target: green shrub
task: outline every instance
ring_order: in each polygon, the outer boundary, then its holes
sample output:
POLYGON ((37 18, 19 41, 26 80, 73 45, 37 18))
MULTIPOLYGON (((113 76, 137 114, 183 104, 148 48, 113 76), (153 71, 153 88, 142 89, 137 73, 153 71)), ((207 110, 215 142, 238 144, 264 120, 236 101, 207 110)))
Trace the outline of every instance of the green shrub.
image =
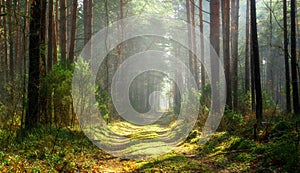
POLYGON ((230 132, 238 130, 241 126, 243 122, 243 116, 240 114, 236 113, 232 111, 227 110, 224 115, 222 120, 218 129, 220 131, 228 131, 230 132))
MULTIPOLYGON (((46 75, 42 82, 41 93, 41 97, 46 98, 48 106, 47 109, 49 115, 54 115, 54 121, 57 125, 67 125, 71 124, 72 114, 72 97, 71 95, 72 87, 73 67, 69 68, 65 68, 65 66, 61 64, 56 64, 58 65, 53 66, 52 70, 46 75)), ((45 117, 45 122, 49 121, 52 117, 45 117)))

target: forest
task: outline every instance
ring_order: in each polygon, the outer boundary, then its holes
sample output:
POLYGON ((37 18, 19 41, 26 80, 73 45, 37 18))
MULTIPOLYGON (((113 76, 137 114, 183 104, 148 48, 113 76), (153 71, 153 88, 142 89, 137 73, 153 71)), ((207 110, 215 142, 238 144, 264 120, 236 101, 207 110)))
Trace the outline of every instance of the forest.
POLYGON ((39 0, 0 0, 0 172, 178 172, 300 172, 300 65, 300 1, 295 0, 39 0))

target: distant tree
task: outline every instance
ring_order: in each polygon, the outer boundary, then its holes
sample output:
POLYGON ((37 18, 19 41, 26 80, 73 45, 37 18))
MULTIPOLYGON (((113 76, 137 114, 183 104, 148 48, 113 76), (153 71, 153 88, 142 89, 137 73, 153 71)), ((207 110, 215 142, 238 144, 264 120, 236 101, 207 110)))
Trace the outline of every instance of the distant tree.
POLYGON ((297 63, 296 44, 296 0, 291 0, 291 9, 290 13, 291 17, 291 66, 292 80, 293 98, 293 106, 294 114, 300 114, 299 99, 298 90, 298 86, 297 67, 297 63))
POLYGON ((238 37, 239 33, 238 30, 239 24, 238 26, 239 20, 239 0, 231 0, 231 41, 231 45, 232 65, 232 74, 231 74, 233 99, 233 108, 236 110, 238 107, 238 37))
POLYGON ((62 63, 66 63, 67 57, 67 19, 66 0, 60 0, 60 24, 59 22, 60 30, 59 29, 60 37, 60 41, 61 55, 61 59, 62 63))
POLYGON ((260 69, 259 50, 257 34, 256 12, 256 4, 255 0, 251 0, 251 35, 252 49, 253 53, 252 53, 254 80, 255 91, 256 107, 256 116, 257 124, 260 125, 261 125, 262 119, 262 95, 261 88, 260 69))
MULTIPOLYGON (((5 76, 4 74, 5 80, 6 82, 8 79, 8 51, 7 36, 7 26, 6 28, 7 22, 7 14, 6 14, 2 16, 3 20, 3 31, 4 39, 3 37, 4 43, 3 42, 4 46, 4 70, 5 76)), ((4 12, 5 10, 6 3, 5 0, 2 0, 3 10, 4 12)))
POLYGON ((222 8, 222 21, 223 49, 224 62, 225 74, 227 88, 227 92, 226 105, 228 106, 228 110, 232 108, 232 95, 231 84, 230 65, 230 22, 230 0, 223 0, 222 2, 221 0, 222 8))
POLYGON ((283 13, 284 31, 284 51, 285 69, 285 75, 286 93, 286 109, 288 113, 291 112, 291 104, 290 87, 290 78, 289 61, 288 38, 287 21, 287 1, 285 0, 283 0, 283 13))
POLYGON ((77 22, 76 18, 77 20, 77 8, 78 4, 77 0, 73 0, 72 13, 71 12, 72 16, 72 20, 71 33, 70 43, 69 58, 69 59, 72 64, 74 62, 75 50, 75 41, 76 43, 75 39, 76 35, 77 22))
MULTIPOLYGON (((188 33, 188 44, 189 48, 192 48, 192 40, 191 36, 193 35, 191 35, 192 33, 190 25, 191 27, 191 13, 190 4, 190 0, 186 0, 186 14, 187 22, 189 25, 187 26, 188 31, 187 35, 188 33)), ((189 51, 189 67, 192 74, 194 75, 193 64, 193 55, 191 51, 189 51)))
MULTIPOLYGON (((219 55, 220 49, 220 1, 218 0, 210 0, 210 41, 213 49, 210 50, 212 55, 213 54, 213 50, 215 51, 217 55, 219 55)), ((212 59, 211 60, 211 86, 212 90, 218 91, 219 73, 218 67, 219 65, 218 61, 214 58, 212 59)), ((211 111, 215 111, 217 112, 212 112, 212 114, 217 113, 219 109, 220 111, 219 96, 220 94, 217 92, 212 92, 213 103, 211 109, 211 111)))
POLYGON ((53 29, 53 24, 54 26, 53 17, 53 0, 49 0, 48 9, 48 50, 47 57, 48 55, 47 60, 47 71, 50 71, 52 69, 53 61, 53 32, 54 34, 53 29))
MULTIPOLYGON (((199 21, 200 33, 203 34, 203 4, 202 0, 199 0, 199 21)), ((205 68, 203 64, 201 64, 201 88, 204 89, 205 85, 205 68)), ((204 61, 204 39, 202 36, 200 39, 201 46, 200 44, 201 54, 201 59, 203 63, 204 61)))
MULTIPOLYGON (((191 0, 192 5, 191 8, 191 17, 192 21, 191 22, 193 27, 192 30, 192 40, 193 48, 193 52, 197 52, 197 47, 196 34, 196 30, 195 26, 196 28, 195 13, 195 4, 194 0, 191 0)), ((198 87, 199 87, 199 86, 198 65, 197 56, 195 55, 193 55, 193 65, 195 65, 191 68, 193 68, 195 80, 198 87)))
POLYGON ((9 49, 9 76, 11 81, 13 80, 14 76, 14 37, 13 18, 13 14, 12 5, 13 5, 11 0, 7 0, 6 2, 7 14, 8 33, 8 37, 9 49))
POLYGON ((92 16, 93 18, 92 13, 93 15, 92 8, 92 2, 94 1, 90 0, 85 0, 83 1, 84 11, 84 44, 88 44, 86 43, 91 39, 92 33, 92 16))
MULTIPOLYGON (((84 45, 86 45, 91 38, 92 36, 92 25, 93 15, 92 0, 84 0, 83 3, 83 7, 84 7, 83 11, 84 15, 84 45)), ((91 58, 91 49, 89 49, 87 53, 86 52, 87 57, 91 58)), ((91 46, 89 43, 88 47, 92 47, 91 46)), ((107 3, 106 1, 105 3, 107 3)))
POLYGON ((58 26, 59 18, 58 20, 59 12, 59 7, 58 2, 60 1, 56 0, 55 7, 55 21, 53 23, 53 32, 54 30, 53 35, 53 64, 57 64, 58 62, 58 57, 57 46, 60 40, 59 41, 59 37, 58 30, 59 32, 58 26))
POLYGON ((273 50, 274 51, 272 46, 273 38, 273 22, 272 18, 273 18, 272 0, 270 0, 269 3, 269 31, 268 29, 269 35, 269 54, 267 66, 266 79, 267 90, 273 94, 274 96, 274 75, 273 71, 274 67, 274 63, 275 63, 273 59, 274 58, 273 54, 273 50))
POLYGON ((250 52, 249 45, 250 47, 250 24, 249 26, 250 20, 249 21, 250 15, 250 2, 247 0, 246 15, 246 37, 245 54, 245 88, 246 94, 250 89, 250 73, 249 75, 250 69, 250 62, 249 58, 250 52))

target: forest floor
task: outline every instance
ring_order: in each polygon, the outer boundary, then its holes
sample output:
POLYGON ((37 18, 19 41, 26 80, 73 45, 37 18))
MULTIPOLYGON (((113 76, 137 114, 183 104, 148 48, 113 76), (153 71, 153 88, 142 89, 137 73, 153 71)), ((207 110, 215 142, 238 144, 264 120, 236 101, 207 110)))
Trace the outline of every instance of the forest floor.
POLYGON ((252 140, 252 128, 244 127, 242 132, 218 132, 212 136, 208 142, 203 145, 198 145, 199 136, 199 132, 195 130, 189 136, 186 141, 173 151, 153 159, 141 160, 127 160, 114 157, 96 147, 84 134, 81 130, 76 129, 64 128, 43 127, 35 129, 24 139, 17 138, 11 133, 5 130, 0 130, 0 172, 296 172, 300 170, 299 155, 299 135, 292 123, 286 122, 280 122, 273 125, 270 129, 269 136, 265 140, 263 129, 259 133, 259 140, 252 140))

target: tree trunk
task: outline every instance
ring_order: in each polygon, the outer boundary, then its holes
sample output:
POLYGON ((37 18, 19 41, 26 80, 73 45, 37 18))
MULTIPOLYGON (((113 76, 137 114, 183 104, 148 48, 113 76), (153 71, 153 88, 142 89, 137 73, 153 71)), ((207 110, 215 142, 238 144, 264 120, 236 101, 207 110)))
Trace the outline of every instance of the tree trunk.
POLYGON ((92 0, 85 0, 83 1, 84 11, 83 9, 84 13, 84 45, 87 46, 88 49, 85 55, 88 56, 85 58, 91 58, 92 54, 91 53, 91 44, 87 44, 91 38, 92 34, 92 0))
POLYGON ((284 29, 284 50, 285 68, 285 74, 286 92, 286 109, 287 113, 290 113, 291 111, 291 107, 290 84, 290 78, 289 61, 288 38, 287 21, 287 4, 286 0, 283 0, 283 11, 284 29))
POLYGON ((299 100, 298 89, 298 83, 297 70, 296 43, 296 0, 291 0, 291 9, 290 13, 291 17, 291 64, 292 80, 293 98, 293 104, 294 114, 300 114, 299 100))
POLYGON ((74 62, 75 52, 75 40, 76 34, 77 22, 76 17, 77 19, 77 9, 78 3, 77 5, 77 0, 73 0, 72 15, 72 20, 71 35, 70 44, 69 57, 70 63, 73 63, 74 62))
POLYGON ((52 68, 53 60, 53 38, 52 40, 53 36, 53 0, 49 0, 48 11, 48 52, 47 56, 48 54, 47 61, 47 69, 48 73, 52 68))
POLYGON ((272 0, 270 0, 269 11, 269 34, 270 32, 269 39, 269 58, 267 64, 267 70, 266 83, 267 89, 273 97, 274 99, 274 82, 273 65, 273 50, 272 45, 273 37, 273 33, 272 10, 272 0))
POLYGON ((26 129, 30 129, 37 125, 39 116, 39 92, 40 70, 39 68, 40 64, 40 38, 41 30, 40 26, 41 12, 41 1, 39 0, 33 0, 31 5, 30 20, 29 43, 29 68, 28 91, 28 103, 27 107, 28 109, 25 120, 25 127, 26 129))
MULTIPOLYGON (((188 31, 188 44, 189 48, 192 48, 192 44, 191 31, 191 15, 190 4, 190 0, 186 0, 186 10, 187 20, 188 26, 187 24, 188 29, 187 27, 188 31)), ((189 55, 189 67, 190 71, 194 76, 193 65, 193 55, 191 51, 189 50, 188 49, 189 55)))
MULTIPOLYGON (((201 48, 200 46, 201 52, 201 58, 202 62, 201 67, 201 86, 202 90, 204 89, 205 85, 205 68, 203 62, 204 64, 204 38, 202 37, 200 38, 201 46, 200 44, 201 48)), ((199 14, 200 32, 203 36, 204 33, 203 32, 203 7, 202 0, 199 0, 199 14)))
MULTIPOLYGON (((41 56, 40 65, 40 78, 43 80, 45 78, 46 74, 46 12, 47 14, 46 9, 47 7, 46 0, 42 0, 41 3, 41 9, 40 28, 41 26, 40 33, 40 58, 41 56)), ((41 88, 43 88, 39 90, 45 92, 40 92, 40 97, 39 102, 40 106, 40 118, 43 122, 47 124, 48 123, 47 110, 47 102, 48 100, 46 92, 44 88, 46 88, 46 84, 45 82, 41 82, 40 85, 41 88)))
MULTIPOLYGON (((193 52, 196 53, 197 51, 197 47, 196 36, 196 32, 195 28, 196 24, 195 17, 195 4, 194 0, 191 0, 192 5, 191 9, 192 21, 192 27, 193 25, 192 32, 192 36, 193 52)), ((197 87, 199 88, 199 84, 198 69, 198 62, 197 57, 194 53, 193 58, 193 65, 194 65, 193 67, 194 75, 197 87)))
MULTIPOLYGON (((210 41, 213 49, 210 50, 210 54, 212 55, 214 54, 214 50, 219 57, 220 43, 220 7, 219 0, 210 0, 210 41)), ((216 58, 212 58, 211 61, 211 87, 212 91, 219 91, 218 87, 219 79, 219 68, 218 68, 220 64, 216 58)), ((216 92, 212 92, 212 99, 211 114, 217 117, 216 113, 217 114, 218 114, 220 110, 220 98, 219 100, 220 93, 216 92)), ((215 126, 211 128, 215 129, 215 126)))
POLYGON ((7 0, 6 2, 7 10, 7 16, 8 30, 8 34, 9 52, 9 74, 10 80, 11 82, 14 78, 14 45, 13 30, 12 15, 12 4, 11 0, 7 0))
POLYGON ((250 64, 249 57, 250 53, 249 50, 249 46, 250 38, 249 40, 250 34, 250 30, 249 32, 250 28, 249 24, 250 22, 249 23, 250 12, 249 14, 250 9, 250 5, 249 1, 247 1, 246 14, 246 39, 245 56, 245 92, 248 93, 250 89, 250 73, 249 75, 250 69, 250 64))
POLYGON ((16 0, 18 1, 15 1, 15 7, 13 7, 18 9, 15 9, 15 13, 16 25, 17 27, 15 41, 16 39, 15 50, 15 66, 14 68, 17 73, 21 72, 20 71, 20 47, 21 43, 20 45, 21 38, 20 40, 21 36, 20 30, 21 24, 21 19, 20 17, 21 13, 20 4, 20 0, 16 0), (16 13, 17 11, 17 15, 16 13))
POLYGON ((230 67, 230 43, 229 39, 230 31, 230 24, 229 26, 230 20, 230 0, 223 0, 222 2, 221 0, 222 6, 222 24, 223 42, 223 54, 224 58, 225 74, 227 89, 227 94, 226 105, 228 106, 228 110, 232 108, 232 95, 231 86, 230 67))
MULTIPOLYGON (((3 28, 4 32, 3 30, 4 38, 4 76, 5 80, 4 80, 5 82, 5 84, 8 79, 8 51, 7 36, 7 15, 6 15, 4 16, 3 17, 3 28)), ((5 7, 6 3, 5 5, 5 0, 2 0, 2 3, 5 7)))
POLYGON ((232 83, 233 101, 233 106, 234 110, 237 110, 238 106, 238 38, 239 32, 238 34, 239 9, 239 0, 231 0, 231 17, 232 15, 231 22, 231 36, 232 40, 231 41, 232 59, 232 75, 231 73, 232 79, 232 83))
POLYGON ((60 32, 59 30, 60 35, 60 39, 61 57, 61 61, 63 64, 66 63, 67 57, 67 25, 66 4, 66 0, 60 0, 60 22, 59 27, 60 25, 60 32))
POLYGON ((59 29, 58 24, 59 24, 58 21, 59 12, 57 11, 59 10, 58 5, 58 1, 56 1, 55 6, 55 13, 56 11, 55 17, 55 21, 53 23, 53 32, 54 30, 53 35, 53 64, 57 64, 58 62, 58 57, 57 46, 60 41, 58 37, 58 27, 59 29))
POLYGON ((89 40, 91 39, 92 33, 92 0, 85 0, 83 1, 84 9, 84 44, 86 45, 89 40))
POLYGON ((254 71, 255 92, 256 104, 256 114, 257 124, 260 125, 261 125, 262 119, 262 97, 261 88, 260 69, 259 50, 257 34, 256 12, 256 4, 255 0, 251 0, 251 37, 253 53, 252 55, 254 71))

